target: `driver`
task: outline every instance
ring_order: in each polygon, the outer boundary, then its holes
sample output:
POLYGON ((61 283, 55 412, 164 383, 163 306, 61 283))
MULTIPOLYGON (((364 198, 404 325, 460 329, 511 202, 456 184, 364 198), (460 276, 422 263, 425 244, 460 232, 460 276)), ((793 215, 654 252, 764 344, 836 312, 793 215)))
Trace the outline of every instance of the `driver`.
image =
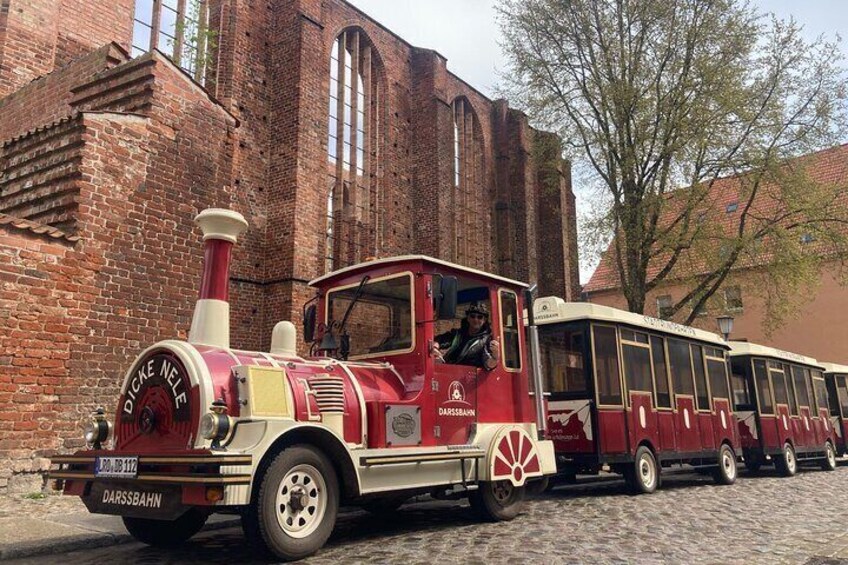
POLYGON ((446 363, 477 366, 489 371, 497 367, 500 355, 499 344, 497 340, 492 339, 492 334, 487 306, 483 303, 471 302, 465 312, 466 316, 463 320, 460 327, 436 336, 433 352, 438 359, 446 363))

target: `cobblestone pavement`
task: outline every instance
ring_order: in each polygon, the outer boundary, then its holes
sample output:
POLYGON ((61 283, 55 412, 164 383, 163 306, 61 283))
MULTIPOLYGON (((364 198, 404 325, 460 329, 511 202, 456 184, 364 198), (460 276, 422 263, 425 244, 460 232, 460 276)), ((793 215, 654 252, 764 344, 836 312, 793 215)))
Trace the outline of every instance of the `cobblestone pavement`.
MULTIPOLYGON (((465 502, 432 502, 405 506, 392 517, 380 518, 358 511, 343 514, 326 548, 305 563, 318 564, 362 562, 429 564, 436 560, 466 563, 791 563, 825 564, 848 563, 848 466, 842 466, 831 474, 810 468, 787 480, 765 471, 755 478, 742 475, 734 487, 715 487, 710 479, 694 475, 665 476, 662 490, 651 496, 628 496, 620 480, 559 488, 528 501, 523 514, 511 523, 482 524, 475 522, 465 502)), ((259 562, 246 548, 239 528, 202 533, 178 551, 162 552, 136 543, 25 561, 29 563, 101 563, 105 562, 176 563, 203 561, 211 563, 259 562)))

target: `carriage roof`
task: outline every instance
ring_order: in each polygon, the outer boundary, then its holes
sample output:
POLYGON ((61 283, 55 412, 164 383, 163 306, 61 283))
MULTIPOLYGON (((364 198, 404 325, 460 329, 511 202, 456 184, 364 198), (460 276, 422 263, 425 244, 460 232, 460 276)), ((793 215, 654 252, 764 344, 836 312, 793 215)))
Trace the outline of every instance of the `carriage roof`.
POLYGON ((616 323, 635 327, 656 333, 677 336, 709 343, 724 348, 728 347, 727 343, 715 333, 640 314, 633 313, 603 305, 585 302, 567 302, 557 297, 545 297, 534 300, 534 321, 538 325, 584 320, 616 323))
POLYGON ((824 367, 816 359, 799 354, 782 350, 775 348, 754 343, 738 341, 730 341, 731 350, 730 356, 750 356, 765 357, 798 363, 818 368, 824 367))

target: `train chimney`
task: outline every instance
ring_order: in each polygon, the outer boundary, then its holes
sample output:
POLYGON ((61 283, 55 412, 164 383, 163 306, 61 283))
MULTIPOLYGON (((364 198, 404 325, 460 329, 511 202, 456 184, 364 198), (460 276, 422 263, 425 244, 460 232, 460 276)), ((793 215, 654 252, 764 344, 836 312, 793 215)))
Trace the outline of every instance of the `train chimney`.
POLYGON ((189 335, 189 343, 225 348, 230 348, 229 313, 228 293, 229 285, 229 270, 232 248, 238 238, 248 227, 248 223, 241 214, 230 210, 211 208, 203 211, 195 217, 195 222, 203 230, 204 252, 204 266, 199 299, 196 305, 189 335))

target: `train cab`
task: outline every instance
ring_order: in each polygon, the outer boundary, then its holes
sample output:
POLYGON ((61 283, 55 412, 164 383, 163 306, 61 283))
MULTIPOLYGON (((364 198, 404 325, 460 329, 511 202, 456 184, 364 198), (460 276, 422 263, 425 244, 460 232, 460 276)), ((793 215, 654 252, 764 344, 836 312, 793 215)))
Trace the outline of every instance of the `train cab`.
POLYGON ((732 370, 732 388, 745 464, 748 469, 755 472, 763 465, 771 462, 782 476, 791 476, 796 473, 799 463, 807 462, 819 463, 824 470, 833 470, 836 466, 836 435, 830 417, 829 401, 822 365, 815 359, 794 353, 747 342, 731 341, 730 361, 732 370))

